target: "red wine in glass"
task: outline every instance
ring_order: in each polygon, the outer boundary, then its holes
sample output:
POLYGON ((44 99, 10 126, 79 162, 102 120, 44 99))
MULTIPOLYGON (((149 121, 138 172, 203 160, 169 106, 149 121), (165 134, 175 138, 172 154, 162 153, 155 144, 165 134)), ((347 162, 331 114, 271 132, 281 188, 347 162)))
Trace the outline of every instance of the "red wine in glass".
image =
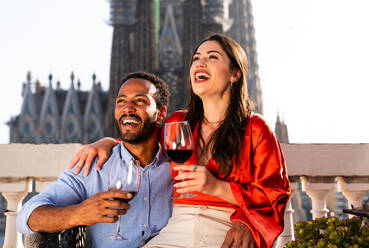
MULTIPOLYGON (((180 121, 178 122, 166 123, 164 129, 164 149, 167 156, 170 160, 176 163, 180 164, 186 162, 191 156, 193 152, 193 139, 191 129, 189 123, 186 121, 180 121)), ((181 198, 194 197, 194 194, 185 193, 181 194, 175 196, 174 198, 181 198)))
MULTIPOLYGON (((137 192, 128 192, 126 193, 131 193, 132 197, 130 199, 116 198, 112 198, 113 200, 117 200, 128 203, 132 200, 134 200, 132 199, 136 196, 137 192)), ((116 191, 114 190, 108 190, 111 191, 116 191)))
POLYGON ((193 150, 166 150, 166 153, 169 159, 174 162, 179 163, 183 163, 189 159, 191 157, 193 150))

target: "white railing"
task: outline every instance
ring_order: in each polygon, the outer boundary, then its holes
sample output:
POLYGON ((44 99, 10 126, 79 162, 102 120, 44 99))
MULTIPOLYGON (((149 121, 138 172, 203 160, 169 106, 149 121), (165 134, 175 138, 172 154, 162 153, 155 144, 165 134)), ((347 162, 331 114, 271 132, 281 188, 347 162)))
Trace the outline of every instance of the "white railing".
MULTIPOLYGON (((298 190, 300 179, 302 188, 312 200, 312 212, 313 218, 327 216, 326 198, 329 192, 335 188, 344 194, 350 205, 360 206, 364 196, 369 190, 369 144, 283 144, 292 192, 298 190)), ((16 230, 15 221, 23 199, 32 188, 32 178, 36 183, 36 191, 42 191, 46 185, 53 181, 62 171, 66 169, 72 156, 81 146, 80 144, 42 145, 20 144, 11 144, 7 145, 0 145, 1 168, 0 173, 0 191, 8 202, 6 217, 6 226, 4 244, 3 248, 18 248, 23 247, 21 236, 16 230)), ((283 247, 285 243, 294 238, 293 219, 293 210, 289 201, 285 213, 285 229, 278 239, 276 247, 283 247)))

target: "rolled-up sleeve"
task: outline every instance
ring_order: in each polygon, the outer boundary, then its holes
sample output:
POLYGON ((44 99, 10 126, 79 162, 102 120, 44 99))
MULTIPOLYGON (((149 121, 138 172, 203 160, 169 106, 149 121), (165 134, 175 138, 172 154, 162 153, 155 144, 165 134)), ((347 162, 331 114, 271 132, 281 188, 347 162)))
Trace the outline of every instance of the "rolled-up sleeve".
POLYGON ((37 207, 45 205, 51 205, 61 207, 79 203, 86 199, 86 190, 84 186, 84 182, 85 178, 81 175, 74 175, 72 170, 67 170, 60 175, 57 180, 46 187, 44 191, 39 194, 34 196, 23 206, 18 214, 16 223, 18 231, 25 234, 32 234, 33 232, 28 225, 28 219, 31 214, 37 207))

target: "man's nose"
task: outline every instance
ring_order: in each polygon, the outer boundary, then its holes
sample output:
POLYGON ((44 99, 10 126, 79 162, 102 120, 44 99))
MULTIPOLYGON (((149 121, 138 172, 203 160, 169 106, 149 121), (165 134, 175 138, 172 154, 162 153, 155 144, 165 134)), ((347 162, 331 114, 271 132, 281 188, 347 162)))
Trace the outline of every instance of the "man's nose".
POLYGON ((135 110, 135 106, 133 102, 129 101, 128 101, 124 104, 123 109, 123 111, 126 113, 133 113, 135 110))

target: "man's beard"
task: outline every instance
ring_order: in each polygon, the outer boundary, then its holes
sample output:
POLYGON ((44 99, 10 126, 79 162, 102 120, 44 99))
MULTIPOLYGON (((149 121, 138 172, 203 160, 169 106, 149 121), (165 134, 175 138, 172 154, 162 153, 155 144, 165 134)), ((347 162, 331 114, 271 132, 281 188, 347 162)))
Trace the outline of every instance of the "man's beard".
POLYGON ((119 119, 119 121, 115 120, 115 125, 123 141, 132 144, 138 144, 143 142, 147 140, 154 132, 156 128, 156 121, 149 118, 142 120, 139 116, 135 115, 122 115, 119 119), (142 129, 137 132, 138 133, 133 133, 129 132, 123 133, 120 127, 121 127, 121 119, 126 116, 132 116, 140 120, 143 125, 142 129))

